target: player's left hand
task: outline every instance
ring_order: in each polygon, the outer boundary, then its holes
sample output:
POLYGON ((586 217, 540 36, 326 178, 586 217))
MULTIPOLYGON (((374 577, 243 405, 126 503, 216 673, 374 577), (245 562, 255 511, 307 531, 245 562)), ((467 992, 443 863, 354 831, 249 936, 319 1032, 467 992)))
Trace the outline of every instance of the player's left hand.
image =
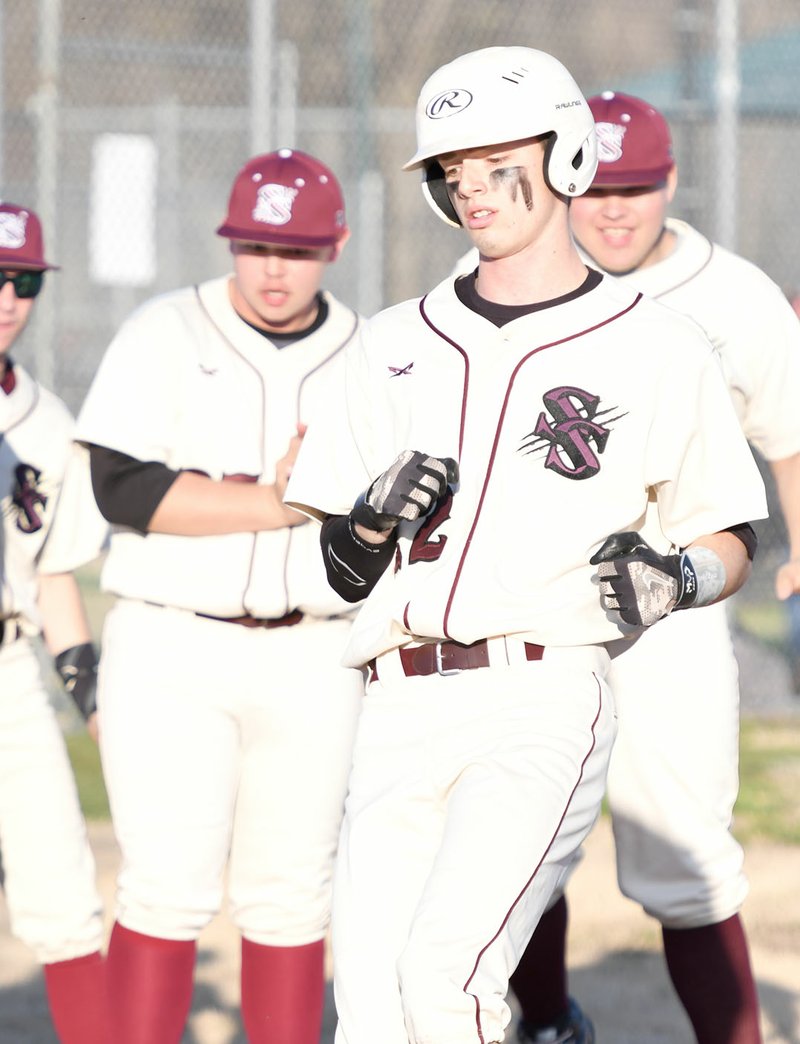
POLYGON ((785 600, 794 595, 800 593, 800 559, 795 558, 784 563, 778 570, 776 574, 775 585, 775 589, 776 597, 780 600, 785 600))
POLYGON ((590 564, 597 565, 601 599, 604 609, 619 615, 622 621, 633 626, 648 627, 678 608, 687 608, 694 602, 697 592, 697 578, 693 567, 685 554, 662 555, 656 551, 636 532, 623 532, 610 535, 598 551, 590 558, 590 564))

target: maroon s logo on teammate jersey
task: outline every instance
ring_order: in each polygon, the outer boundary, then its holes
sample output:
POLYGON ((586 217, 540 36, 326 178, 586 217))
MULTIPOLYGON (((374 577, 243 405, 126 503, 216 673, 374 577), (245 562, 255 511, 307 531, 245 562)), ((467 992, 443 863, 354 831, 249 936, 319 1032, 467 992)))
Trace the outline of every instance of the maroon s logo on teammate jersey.
POLYGON ((24 533, 36 533, 43 525, 40 509, 45 509, 48 497, 41 493, 38 488, 41 472, 31 465, 21 463, 16 466, 14 473, 15 481, 11 496, 12 502, 17 511, 16 527, 24 533))
POLYGON ((546 410, 540 413, 533 431, 523 437, 520 452, 528 454, 546 451, 545 467, 564 477, 577 480, 589 478, 600 471, 599 455, 603 454, 611 429, 607 426, 626 414, 607 417, 603 424, 597 419, 611 413, 611 409, 599 411, 600 397, 575 387, 565 386, 548 391, 542 397, 546 410))

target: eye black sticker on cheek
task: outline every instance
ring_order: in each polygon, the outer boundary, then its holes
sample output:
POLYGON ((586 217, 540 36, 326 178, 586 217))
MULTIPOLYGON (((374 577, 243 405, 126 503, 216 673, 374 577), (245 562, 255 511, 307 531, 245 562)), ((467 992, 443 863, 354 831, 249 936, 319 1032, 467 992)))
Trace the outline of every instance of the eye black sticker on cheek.
POLYGON ((519 166, 505 168, 500 168, 491 172, 490 178, 495 185, 504 185, 508 187, 512 200, 516 201, 518 189, 521 190, 526 209, 530 211, 533 207, 533 197, 531 184, 524 167, 519 166))

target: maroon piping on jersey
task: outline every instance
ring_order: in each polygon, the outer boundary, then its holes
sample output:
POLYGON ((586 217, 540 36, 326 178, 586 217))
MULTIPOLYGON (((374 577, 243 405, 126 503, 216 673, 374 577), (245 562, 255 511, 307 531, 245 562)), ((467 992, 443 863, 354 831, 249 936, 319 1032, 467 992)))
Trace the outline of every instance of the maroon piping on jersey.
MULTIPOLYGON (((517 364, 510 378, 497 426, 484 482, 473 522, 466 540, 447 601, 444 614, 442 632, 446 638, 453 639, 448 629, 448 622, 458 584, 472 539, 478 523, 490 480, 504 419, 511 393, 516 377, 523 366, 529 359, 540 352, 569 342, 591 333, 621 318, 634 308, 642 299, 643 295, 639 292, 633 302, 617 313, 588 328, 576 332, 558 340, 536 347, 526 354, 517 364)), ((420 303, 420 312, 424 320, 431 330, 458 350, 464 358, 468 370, 468 359, 466 351, 436 327, 424 311, 425 297, 420 303)), ((467 382, 465 381, 461 414, 461 429, 459 437, 459 457, 464 432, 467 394, 467 382)), ((407 603, 404 613, 404 623, 409 633, 414 633, 407 614, 411 603, 407 603)))
POLYGON ((0 383, 0 388, 6 395, 10 395, 16 387, 16 377, 14 372, 13 365, 9 359, 2 380, 0 383))
POLYGON ((483 956, 496 941, 507 924, 511 915, 537 875, 560 830, 571 804, 573 798, 582 780, 586 763, 596 747, 596 727, 603 708, 602 688, 597 681, 599 700, 596 713, 591 726, 591 743, 581 763, 579 774, 566 803, 558 823, 539 861, 524 886, 508 909, 496 932, 479 951, 472 969, 462 988, 464 993, 473 998, 475 1005, 476 1031, 479 1044, 486 1044, 481 1025, 481 1011, 479 998, 474 994, 469 994, 469 987, 477 971, 483 956))

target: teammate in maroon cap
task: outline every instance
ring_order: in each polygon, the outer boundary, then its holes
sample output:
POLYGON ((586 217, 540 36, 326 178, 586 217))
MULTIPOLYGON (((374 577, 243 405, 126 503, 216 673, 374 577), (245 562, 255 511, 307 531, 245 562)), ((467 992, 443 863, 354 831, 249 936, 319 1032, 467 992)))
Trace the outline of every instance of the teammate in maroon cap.
POLYGON ((337 259, 348 236, 342 192, 333 172, 312 156, 286 149, 253 158, 237 174, 220 234, 230 241, 234 272, 149 302, 125 322, 107 351, 79 418, 79 436, 90 447, 95 499, 114 528, 101 586, 119 597, 104 630, 99 706, 103 760, 114 824, 123 859, 108 961, 113 1044, 178 1044, 189 1013, 197 937, 220 908, 227 862, 229 912, 241 933, 241 1003, 245 1031, 252 1044, 318 1044, 324 996, 323 960, 333 860, 363 683, 361 673, 339 665, 353 607, 333 594, 326 581, 315 530, 280 500, 305 426, 321 405, 360 317, 320 287, 328 265, 337 259))
POLYGON ((2 848, 3 886, 12 932, 32 949, 43 968, 52 1022, 61 1044, 106 1044, 102 950, 104 932, 101 901, 95 884, 95 867, 62 734, 48 696, 37 638, 41 635, 57 669, 96 739, 95 693, 97 660, 74 570, 100 556, 108 529, 92 504, 85 453, 72 447, 74 421, 63 401, 33 379, 12 354, 32 314, 47 271, 58 267, 46 261, 40 220, 32 210, 5 201, 0 204, 0 844, 2 848))
MULTIPOLYGON (((668 971, 700 1044, 758 1044, 761 1040, 758 1004, 740 912, 747 891, 742 848, 729 831, 738 785, 738 674, 723 606, 715 605, 688 616, 675 613, 612 662, 611 680, 620 725, 608 775, 608 801, 613 821, 620 889, 661 923, 668 971)), ((800 325, 779 287, 754 265, 715 244, 685 222, 666 216, 678 185, 670 132, 664 116, 643 99, 609 91, 588 100, 596 123, 599 164, 591 189, 571 202, 570 224, 585 261, 696 320, 717 349, 744 434, 771 466, 790 537, 789 559, 777 570, 775 588, 780 600, 800 591, 800 325)), ((524 1011, 520 1040, 584 1041, 586 1020, 562 1025, 565 1036, 545 1036, 541 1026, 567 1007, 564 954, 567 913, 563 896, 544 916, 511 982, 524 1011)), ((644 366, 648 345, 641 345, 644 366)))

